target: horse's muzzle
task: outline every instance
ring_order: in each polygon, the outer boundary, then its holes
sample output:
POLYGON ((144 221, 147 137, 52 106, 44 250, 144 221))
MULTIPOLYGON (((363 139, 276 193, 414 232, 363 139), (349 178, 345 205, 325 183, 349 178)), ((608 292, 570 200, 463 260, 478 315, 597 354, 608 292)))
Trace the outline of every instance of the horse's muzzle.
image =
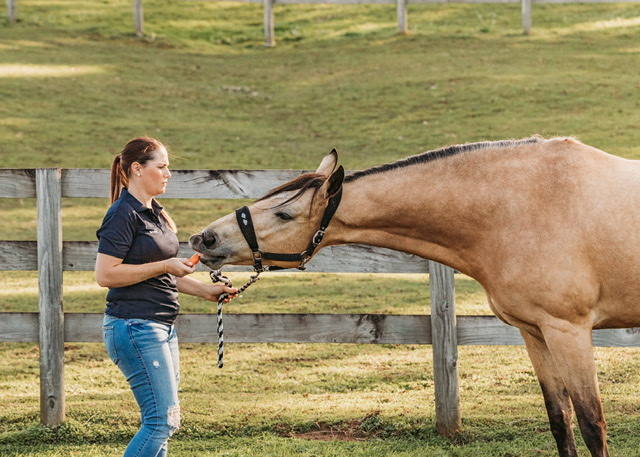
POLYGON ((189 244, 192 249, 201 254, 201 262, 208 267, 212 269, 220 269, 225 263, 226 256, 218 255, 213 251, 217 243, 217 237, 211 232, 204 231, 200 233, 192 235, 189 240, 189 244))

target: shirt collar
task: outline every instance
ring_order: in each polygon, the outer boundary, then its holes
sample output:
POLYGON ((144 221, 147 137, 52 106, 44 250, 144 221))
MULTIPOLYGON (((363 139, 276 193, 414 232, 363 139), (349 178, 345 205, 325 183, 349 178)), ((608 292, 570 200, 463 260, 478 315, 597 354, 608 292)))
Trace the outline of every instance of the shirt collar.
MULTIPOLYGON (((135 211, 139 213, 143 212, 150 211, 150 209, 143 205, 139 200, 129 193, 128 189, 123 188, 121 192, 121 197, 131 205, 135 211)), ((154 198, 152 201, 152 207, 153 213, 158 214, 164 209, 154 198)))

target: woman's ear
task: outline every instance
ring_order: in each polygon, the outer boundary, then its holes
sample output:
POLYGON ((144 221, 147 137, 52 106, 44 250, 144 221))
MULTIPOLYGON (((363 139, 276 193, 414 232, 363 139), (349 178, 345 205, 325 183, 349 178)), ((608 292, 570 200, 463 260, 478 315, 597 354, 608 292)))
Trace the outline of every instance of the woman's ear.
POLYGON ((133 162, 130 167, 130 170, 133 175, 140 176, 141 171, 142 167, 140 163, 138 162, 133 162))

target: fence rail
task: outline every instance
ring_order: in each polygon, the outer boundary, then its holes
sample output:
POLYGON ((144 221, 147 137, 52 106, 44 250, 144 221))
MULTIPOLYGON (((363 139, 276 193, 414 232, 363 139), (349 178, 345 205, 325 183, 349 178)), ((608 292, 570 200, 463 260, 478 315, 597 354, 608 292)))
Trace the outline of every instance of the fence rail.
MULTIPOLYGON (((360 245, 329 247, 321 250, 309 265, 308 272, 429 273, 431 294, 430 315, 326 314, 226 314, 226 337, 229 342, 264 343, 429 344, 433 351, 437 428, 442 435, 452 435, 460 429, 457 359, 457 345, 522 345, 523 341, 517 329, 504 324, 492 316, 455 316, 454 271, 448 267, 414 256, 391 250, 360 245)), ((40 390, 41 422, 52 427, 65 421, 64 382, 64 342, 101 342, 101 313, 64 313, 62 291, 63 271, 91 271, 95 264, 97 242, 62 240, 61 201, 63 197, 108 198, 109 171, 104 169, 0 169, 0 198, 37 198, 38 241, 0 241, 0 270, 37 270, 39 278, 39 313, 0 312, 0 342, 40 342, 40 390)), ((164 198, 255 199, 284 181, 299 175, 302 171, 268 170, 174 170, 171 185, 164 198)), ((176 323, 183 342, 217 343, 215 314, 181 314, 176 323)), ((594 346, 640 346, 640 331, 636 329, 594 330, 594 346)), ((192 253, 186 243, 181 243, 180 255, 186 257, 192 253)), ((249 267, 229 267, 224 271, 249 271, 249 267)))

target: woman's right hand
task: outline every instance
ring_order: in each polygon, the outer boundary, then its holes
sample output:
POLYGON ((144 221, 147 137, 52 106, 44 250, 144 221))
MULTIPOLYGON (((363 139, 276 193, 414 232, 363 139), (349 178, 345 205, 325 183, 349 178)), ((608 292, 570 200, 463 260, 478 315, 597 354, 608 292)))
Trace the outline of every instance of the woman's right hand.
POLYGON ((195 265, 192 266, 189 261, 189 259, 177 258, 171 258, 163 261, 164 272, 175 276, 180 278, 193 273, 196 271, 195 265))

